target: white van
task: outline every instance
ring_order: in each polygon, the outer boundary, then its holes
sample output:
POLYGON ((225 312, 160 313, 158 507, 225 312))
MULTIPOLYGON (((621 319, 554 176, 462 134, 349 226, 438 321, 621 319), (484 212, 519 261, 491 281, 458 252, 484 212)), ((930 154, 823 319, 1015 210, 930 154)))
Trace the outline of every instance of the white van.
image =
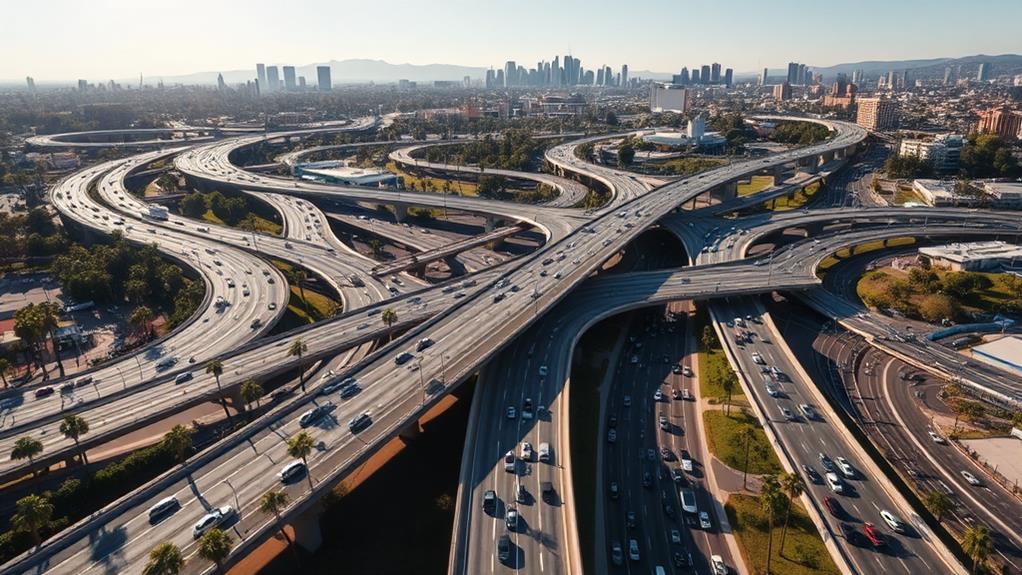
POLYGON ((150 521, 154 521, 170 511, 178 507, 179 503, 175 496, 168 496, 150 507, 148 511, 148 516, 150 521))
POLYGON ((539 444, 538 455, 539 462, 548 463, 551 461, 551 452, 549 443, 543 442, 539 444))
POLYGON ((680 491, 680 495, 683 511, 685 512, 694 514, 698 513, 697 504, 693 489, 683 489, 680 491))

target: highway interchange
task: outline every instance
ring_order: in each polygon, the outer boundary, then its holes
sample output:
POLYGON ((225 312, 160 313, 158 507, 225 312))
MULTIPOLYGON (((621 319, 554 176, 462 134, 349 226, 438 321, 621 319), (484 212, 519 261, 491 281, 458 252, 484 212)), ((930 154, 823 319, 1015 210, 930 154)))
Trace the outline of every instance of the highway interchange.
MULTIPOLYGON (((310 459, 310 476, 317 480, 314 490, 321 490, 370 453, 373 448, 398 432, 439 397, 438 390, 459 383, 505 346, 520 350, 531 338, 516 338, 548 310, 554 316, 560 299, 650 225, 696 195, 749 173, 771 168, 802 156, 813 157, 829 150, 851 147, 864 136, 859 129, 838 124, 836 137, 822 145, 763 160, 733 164, 647 193, 648 185, 633 176, 587 163, 580 167, 569 146, 557 146, 547 154, 570 170, 591 170, 615 192, 613 203, 588 222, 576 213, 549 208, 515 206, 464 198, 449 198, 447 207, 533 223, 551 234, 546 246, 531 255, 502 265, 463 289, 467 296, 455 299, 440 288, 427 288, 418 296, 403 295, 392 302, 408 302, 414 296, 427 301, 427 306, 408 305, 408 312, 399 312, 403 328, 418 320, 427 322, 343 373, 362 381, 363 392, 340 405, 314 429, 321 448, 310 459), (393 361, 415 341, 428 336, 436 343, 403 368, 393 361), (354 414, 370 412, 373 426, 356 437, 349 433, 343 424, 354 414), (491 285, 498 276, 506 285, 495 290, 491 285)), ((281 438, 295 433, 298 427, 293 417, 317 399, 304 398, 285 403, 248 427, 240 436, 193 458, 186 466, 133 495, 128 507, 107 510, 49 543, 18 567, 82 572, 89 567, 107 569, 111 564, 124 569, 138 565, 149 548, 141 544, 104 545, 80 537, 99 526, 131 543, 144 536, 145 540, 173 540, 194 514, 183 510, 154 527, 142 521, 141 509, 169 493, 177 493, 185 505, 214 505, 226 498, 234 498, 238 509, 251 510, 256 499, 275 482, 273 476, 283 460, 281 438), (258 458, 245 455, 252 449, 258 458), (47 564, 37 562, 45 555, 47 564)), ((781 260, 764 265, 751 263, 710 266, 677 272, 676 280, 669 274, 650 272, 600 280, 622 282, 615 303, 604 304, 597 315, 693 297, 715 297, 729 293, 757 293, 774 286, 800 288, 815 285, 815 264, 781 266, 781 260), (749 280, 746 286, 721 285, 715 275, 730 265, 744 266, 733 270, 749 280)), ((175 160, 178 168, 199 181, 225 183, 268 196, 281 192, 291 195, 327 195, 357 201, 393 203, 395 194, 370 190, 284 181, 246 173, 223 163, 239 143, 220 143, 190 149, 175 160)), ((561 425, 564 400, 551 392, 536 391, 534 403, 549 408, 548 419, 537 417, 535 435, 528 435, 536 447, 548 436, 553 447, 553 465, 531 464, 526 469, 540 470, 529 481, 556 479, 556 494, 562 508, 570 508, 570 482, 566 482, 564 468, 569 467, 561 425)), ((351 333, 354 321, 364 322, 371 317, 354 310, 370 302, 354 299, 362 290, 351 290, 344 315, 326 325, 307 329, 311 356, 325 357, 383 334, 379 320, 347 343, 320 335, 351 333), (321 349, 311 350, 313 342, 321 342, 321 349)), ((332 256, 320 243, 306 239, 300 250, 303 265, 338 283, 355 269, 364 272, 371 263, 332 256), (310 253, 320 250, 323 261, 318 263, 310 253)), ((554 533, 558 552, 550 568, 571 573, 575 543, 560 511, 541 512, 535 520, 542 533, 554 533)), ((245 378, 253 374, 252 366, 270 359, 274 366, 257 373, 262 377, 280 368, 281 349, 289 340, 275 337, 275 343, 249 344, 249 350, 225 358, 245 367, 245 378)), ((280 240, 261 236, 249 246, 248 234, 237 231, 235 237, 218 229, 214 240, 293 261, 297 255, 280 240)), ((799 450, 800 434, 811 425, 774 421, 774 410, 761 407, 797 463, 815 456, 812 448, 799 450)), ((946 552, 921 529, 923 537, 905 543, 911 551, 907 558, 897 558, 908 570, 910 561, 946 561, 946 552)), ((236 529, 246 549, 272 528, 268 518, 243 510, 236 529)), ((570 346, 549 347, 569 351, 561 356, 535 360, 546 362, 548 382, 565 382, 570 361, 570 346)), ((798 372, 780 344, 762 349, 761 354, 787 373, 798 372)), ((884 483, 878 477, 861 488, 878 502, 890 497, 895 508, 903 504, 876 483, 884 483)), ((401 193, 396 200, 402 204, 438 206, 439 199, 424 194, 401 193)), ((874 553, 845 550, 850 563, 867 573, 866 561, 880 560, 874 553)), ((301 496, 309 486, 299 481, 288 487, 298 502, 288 514, 297 514, 310 500, 301 496)), ((736 310, 758 316, 762 313, 753 303, 733 303, 727 306, 714 304, 714 311, 724 307, 729 315, 736 310)), ((312 210, 304 206, 287 218, 289 234, 295 226, 308 230, 301 222, 312 210)), ((792 392, 810 400, 812 385, 793 374, 792 392)), ((607 284, 576 290, 566 303, 576 304, 587 292, 607 294, 607 284)), ((843 453, 855 452, 839 431, 826 441, 843 453)), ((992 222, 989 229, 976 226, 971 233, 989 234, 993 228, 1008 233, 1018 226, 992 222)), ((110 165, 78 179, 76 186, 117 171, 110 165)), ((734 354, 744 373, 758 374, 747 354, 734 354)), ((498 374, 502 361, 496 360, 483 373, 482 384, 498 374)), ((533 393, 528 387, 507 388, 502 395, 533 393)), ((322 226, 323 235, 316 238, 334 246, 328 226, 322 226)), ((105 231, 101 216, 82 223, 105 231)), ((487 412, 506 410, 507 401, 494 401, 487 412)), ((197 230, 180 240, 179 250, 201 232, 197 230)), ((197 375, 194 385, 209 388, 210 381, 197 375)), ((931 233, 956 233, 960 228, 946 226, 931 233)), ((507 381, 524 380, 527 387, 530 377, 508 374, 507 381)), ((580 333, 577 325, 562 332, 567 337, 580 333)), ((531 434, 529 426, 512 431, 512 435, 531 434)), ((489 467, 494 463, 490 455, 477 456, 489 467)), ((185 228, 190 224, 171 221, 163 225, 185 228)), ((194 547, 190 541, 176 541, 186 550, 194 547)), ((287 211, 278 197, 268 201, 287 211)), ((161 248, 175 249, 160 236, 161 248)), ((803 246, 812 261, 815 248, 803 246)), ((833 253, 821 246, 815 254, 833 253)), ((156 234, 174 237, 176 230, 156 234)), ((529 360, 524 369, 527 374, 534 364, 529 360)), ((874 230, 862 235, 867 238, 877 235, 874 230)), ((676 417, 689 418, 682 409, 676 417)), ((101 194, 110 193, 102 183, 101 194)), ((888 229, 888 233, 912 231, 888 229)), ((811 427, 827 427, 821 421, 811 427)), ((859 469, 869 469, 865 461, 859 469)), ((137 165, 150 163, 140 159, 137 165)), ((683 355, 683 350, 669 353, 683 355)))

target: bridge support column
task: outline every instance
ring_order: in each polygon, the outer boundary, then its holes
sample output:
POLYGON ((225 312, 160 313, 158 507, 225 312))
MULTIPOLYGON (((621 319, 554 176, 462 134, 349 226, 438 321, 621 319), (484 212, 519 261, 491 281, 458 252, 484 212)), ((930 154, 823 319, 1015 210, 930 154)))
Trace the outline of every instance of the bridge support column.
POLYGON ((784 179, 785 170, 783 165, 778 165, 773 168, 773 185, 776 186, 780 184, 784 179))
POLYGON ((395 220, 400 223, 404 222, 407 217, 408 210, 407 206, 403 205, 394 205, 395 220))
POLYGON ((320 525, 318 509, 314 505, 313 508, 303 513, 290 523, 294 531, 295 542, 305 550, 311 552, 318 550, 322 546, 323 539, 320 525))
POLYGON ((492 232, 495 228, 496 223, 496 219, 491 216, 487 216, 485 220, 485 224, 484 226, 485 232, 492 232))
POLYGON ((401 430, 399 437, 406 442, 414 439, 422 433, 422 428, 418 419, 414 421, 401 430))

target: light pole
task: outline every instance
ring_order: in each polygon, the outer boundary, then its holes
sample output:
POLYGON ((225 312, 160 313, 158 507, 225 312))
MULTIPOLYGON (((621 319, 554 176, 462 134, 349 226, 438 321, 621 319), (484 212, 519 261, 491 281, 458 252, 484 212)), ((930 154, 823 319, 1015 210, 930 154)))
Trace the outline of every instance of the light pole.
POLYGON ((140 385, 143 381, 143 373, 141 363, 138 354, 137 354, 133 357, 135 357, 136 361, 139 371, 140 381, 140 385))
POLYGON ((420 382, 420 386, 422 393, 422 405, 424 405, 426 400, 426 391, 423 374, 422 373, 422 357, 421 355, 417 358, 417 362, 420 382))

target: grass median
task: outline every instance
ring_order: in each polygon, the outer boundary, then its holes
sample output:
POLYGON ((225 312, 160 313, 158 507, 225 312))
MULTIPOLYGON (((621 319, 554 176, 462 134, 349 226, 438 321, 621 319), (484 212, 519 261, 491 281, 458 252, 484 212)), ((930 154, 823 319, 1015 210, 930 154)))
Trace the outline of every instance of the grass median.
MULTIPOLYGON (((792 506, 783 552, 780 547, 783 524, 783 514, 774 518, 773 539, 769 572, 773 575, 815 575, 840 573, 830 556, 814 525, 799 502, 795 501, 792 506)), ((768 543, 767 537, 769 525, 767 513, 756 496, 736 494, 730 496, 725 505, 725 510, 746 564, 754 575, 767 573, 766 567, 768 543)))
POLYGON ((703 416, 707 438, 707 442, 710 452, 728 466, 741 472, 744 468, 746 448, 745 441, 741 436, 744 428, 751 428, 754 432, 749 444, 748 474, 776 474, 782 471, 781 465, 762 428, 754 417, 740 410, 733 409, 731 414, 727 415, 721 411, 709 410, 703 412, 703 416))

